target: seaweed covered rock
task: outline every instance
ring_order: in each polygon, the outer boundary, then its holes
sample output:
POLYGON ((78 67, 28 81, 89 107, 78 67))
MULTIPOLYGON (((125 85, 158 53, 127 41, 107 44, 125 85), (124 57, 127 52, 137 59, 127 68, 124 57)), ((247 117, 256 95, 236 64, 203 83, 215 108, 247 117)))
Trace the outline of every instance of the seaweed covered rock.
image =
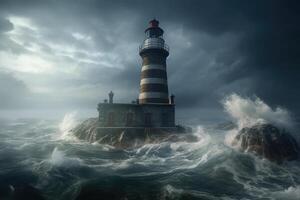
POLYGON ((84 121, 72 130, 73 134, 80 139, 85 140, 91 142, 97 142, 101 144, 107 144, 119 148, 133 148, 142 146, 149 143, 157 143, 169 141, 172 142, 184 141, 189 142, 193 142, 197 141, 197 137, 191 134, 186 134, 192 132, 191 128, 179 126, 167 128, 144 128, 138 127, 134 128, 114 127, 103 127, 99 125, 97 118, 91 118, 84 121))
POLYGON ((299 155, 299 147, 296 141, 290 134, 283 130, 281 130, 274 126, 270 124, 258 124, 251 127, 247 127, 240 130, 238 134, 235 138, 234 143, 240 143, 241 148, 243 151, 252 152, 256 154, 264 157, 271 161, 274 161, 280 163, 284 161, 289 161, 297 159, 299 155))

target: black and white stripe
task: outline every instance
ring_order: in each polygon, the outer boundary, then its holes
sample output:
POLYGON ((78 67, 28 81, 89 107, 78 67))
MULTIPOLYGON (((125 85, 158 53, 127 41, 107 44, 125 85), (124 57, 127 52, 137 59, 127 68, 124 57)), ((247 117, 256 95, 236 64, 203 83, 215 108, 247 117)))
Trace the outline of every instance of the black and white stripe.
MULTIPOLYGON (((167 75, 166 70, 165 61, 161 63, 150 64, 147 61, 147 64, 142 66, 141 78, 140 87, 139 103, 167 103, 169 102, 168 97, 168 92, 167 75)), ((160 59, 147 58, 146 61, 153 60, 158 60, 160 59)))

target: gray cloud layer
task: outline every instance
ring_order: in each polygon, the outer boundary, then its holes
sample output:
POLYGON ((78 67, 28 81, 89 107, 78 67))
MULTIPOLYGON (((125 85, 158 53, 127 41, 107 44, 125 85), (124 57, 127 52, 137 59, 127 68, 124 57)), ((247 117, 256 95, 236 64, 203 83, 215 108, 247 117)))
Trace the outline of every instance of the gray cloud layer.
MULTIPOLYGON (((7 98, 22 99, 27 94, 26 101, 33 102, 37 106, 94 108, 96 103, 104 98, 109 90, 114 90, 118 101, 130 101, 136 98, 138 92, 140 61, 137 50, 144 37, 143 32, 149 20, 154 17, 158 18, 165 33, 165 38, 172 50, 168 62, 169 83, 171 92, 175 94, 178 108, 184 110, 221 109, 219 102, 225 95, 234 92, 249 96, 257 95, 270 104, 279 104, 292 110, 297 114, 300 110, 299 103, 300 99, 299 50, 299 3, 295 1, 219 1, 213 0, 205 1, 89 1, 1 1, 0 35, 0 50, 1 56, 0 73, 1 79, 11 83, 11 94, 3 93, 3 84, 0 85, 1 94, 7 98)), ((2 108, 13 107, 18 102, 5 100, 2 108)), ((23 106, 32 107, 32 103, 28 103, 23 106)))

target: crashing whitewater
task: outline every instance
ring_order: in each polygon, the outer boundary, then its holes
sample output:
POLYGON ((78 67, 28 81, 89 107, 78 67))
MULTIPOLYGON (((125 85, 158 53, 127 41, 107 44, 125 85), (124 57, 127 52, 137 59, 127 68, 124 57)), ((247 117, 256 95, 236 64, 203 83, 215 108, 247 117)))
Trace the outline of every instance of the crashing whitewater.
MULTIPOLYGON (((281 107, 273 109, 258 98, 250 99, 233 94, 225 99, 223 103, 225 110, 231 117, 235 124, 230 129, 215 125, 197 126, 191 134, 197 139, 193 142, 185 141, 172 142, 168 141, 153 144, 149 143, 133 149, 117 149, 112 146, 95 142, 91 143, 79 140, 73 136, 71 130, 79 123, 75 113, 67 114, 61 122, 38 120, 23 120, 1 124, 0 157, 0 183, 3 188, 7 185, 12 186, 16 192, 21 191, 26 191, 27 186, 33 187, 44 199, 88 199, 93 196, 97 196, 109 199, 214 199, 299 199, 300 193, 300 177, 299 160, 279 165, 257 157, 252 154, 240 152, 237 146, 232 146, 232 141, 238 131, 245 127, 258 123, 271 123, 293 131, 297 130, 289 112, 281 107)), ((25 195, 32 195, 32 190, 28 190, 25 195)))

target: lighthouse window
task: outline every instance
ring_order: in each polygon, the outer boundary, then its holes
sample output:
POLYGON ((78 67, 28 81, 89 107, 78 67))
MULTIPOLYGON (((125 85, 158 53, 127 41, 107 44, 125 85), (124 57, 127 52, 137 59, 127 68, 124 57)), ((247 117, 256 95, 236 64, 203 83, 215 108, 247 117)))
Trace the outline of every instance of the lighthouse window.
POLYGON ((148 31, 144 34, 146 34, 146 37, 150 37, 150 31, 148 31))

